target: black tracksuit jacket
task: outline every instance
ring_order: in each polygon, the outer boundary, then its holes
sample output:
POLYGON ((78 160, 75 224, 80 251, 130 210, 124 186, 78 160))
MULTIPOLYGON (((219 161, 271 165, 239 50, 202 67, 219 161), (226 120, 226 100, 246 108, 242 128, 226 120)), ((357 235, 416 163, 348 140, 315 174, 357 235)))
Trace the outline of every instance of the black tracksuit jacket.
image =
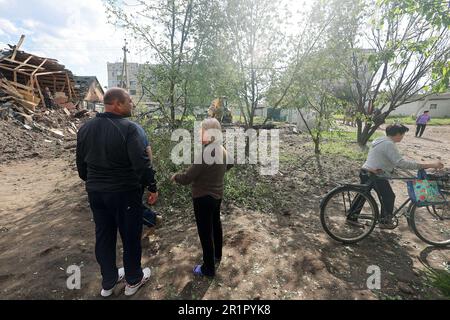
POLYGON ((136 124, 120 116, 110 113, 102 113, 85 123, 80 129, 77 135, 77 143, 76 160, 79 177, 86 182, 86 192, 122 192, 140 189, 144 186, 156 193, 156 183, 153 170, 146 153, 144 140, 136 124))

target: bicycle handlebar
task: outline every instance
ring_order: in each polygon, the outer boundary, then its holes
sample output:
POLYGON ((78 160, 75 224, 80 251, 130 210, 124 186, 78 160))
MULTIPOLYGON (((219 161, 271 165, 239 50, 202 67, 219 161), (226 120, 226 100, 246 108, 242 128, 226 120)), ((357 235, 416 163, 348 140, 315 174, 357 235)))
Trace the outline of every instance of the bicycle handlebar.
MULTIPOLYGON (((376 180, 380 179, 381 180, 408 180, 406 181, 413 180, 418 180, 417 176, 406 176, 408 177, 400 176, 399 176, 377 175, 373 173, 370 173, 370 176, 376 180)), ((427 173, 427 178, 430 180, 436 181, 449 182, 450 180, 450 173, 448 172, 444 172, 442 173, 427 173)))

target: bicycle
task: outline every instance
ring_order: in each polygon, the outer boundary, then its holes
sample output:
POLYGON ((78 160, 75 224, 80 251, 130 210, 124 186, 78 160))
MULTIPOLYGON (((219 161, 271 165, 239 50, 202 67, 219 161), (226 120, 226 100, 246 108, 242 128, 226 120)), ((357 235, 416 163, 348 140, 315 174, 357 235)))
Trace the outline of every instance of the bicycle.
MULTIPOLYGON (((324 197, 320 205, 320 217, 322 225, 327 234, 335 240, 344 244, 353 244, 361 241, 371 234, 379 222, 380 214, 378 205, 371 192, 377 177, 372 176, 368 184, 344 184, 335 188, 324 197), (351 224, 347 219, 358 211, 358 226, 351 224)), ((437 181, 440 190, 447 203, 437 205, 419 206, 409 197, 393 214, 394 229, 398 227, 400 217, 405 216, 409 226, 419 239, 431 245, 441 247, 450 245, 450 204, 446 199, 450 194, 450 173, 427 175, 427 179, 437 181)), ((388 179, 410 181, 418 178, 412 177, 396 177, 388 179)))

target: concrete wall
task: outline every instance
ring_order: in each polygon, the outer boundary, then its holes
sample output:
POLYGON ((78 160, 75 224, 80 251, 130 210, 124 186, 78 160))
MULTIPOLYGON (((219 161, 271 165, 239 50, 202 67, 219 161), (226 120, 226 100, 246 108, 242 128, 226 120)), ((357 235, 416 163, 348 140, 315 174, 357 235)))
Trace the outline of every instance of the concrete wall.
POLYGON ((405 104, 400 106, 389 115, 398 116, 407 116, 416 115, 418 110, 423 103, 424 102, 416 101, 416 102, 405 104))
POLYGON ((445 97, 437 97, 433 96, 424 101, 425 100, 418 101, 411 103, 406 104, 399 106, 396 110, 391 113, 391 115, 406 116, 417 115, 423 113, 423 111, 428 110, 430 111, 430 117, 450 117, 450 94, 445 94, 445 97))
POLYGON ((430 116, 433 117, 450 117, 450 99, 445 99, 447 100, 441 99, 443 100, 430 100, 420 109, 418 113, 422 113, 423 111, 428 110, 430 111, 430 116))

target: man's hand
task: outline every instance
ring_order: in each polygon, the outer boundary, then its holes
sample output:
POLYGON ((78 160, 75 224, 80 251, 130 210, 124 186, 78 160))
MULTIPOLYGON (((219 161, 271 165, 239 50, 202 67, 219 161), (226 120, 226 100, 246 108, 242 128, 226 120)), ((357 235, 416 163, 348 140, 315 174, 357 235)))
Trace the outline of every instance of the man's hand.
POLYGON ((385 172, 381 169, 368 169, 366 170, 372 173, 372 174, 379 175, 383 174, 385 172))
POLYGON ((151 193, 149 194, 148 201, 147 201, 149 205, 153 205, 157 202, 159 195, 159 193, 157 192, 155 193, 151 193))
POLYGON ((422 164, 422 168, 425 169, 437 169, 439 170, 444 168, 444 166, 442 162, 438 161, 437 162, 425 164, 422 164))

